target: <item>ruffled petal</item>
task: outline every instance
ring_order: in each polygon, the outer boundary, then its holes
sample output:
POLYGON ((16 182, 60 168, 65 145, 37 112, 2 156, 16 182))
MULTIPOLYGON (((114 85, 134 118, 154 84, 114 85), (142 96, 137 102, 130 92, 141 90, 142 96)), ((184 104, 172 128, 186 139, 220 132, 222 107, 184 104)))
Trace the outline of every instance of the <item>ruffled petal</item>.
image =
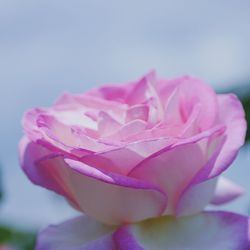
POLYGON ((217 116, 218 104, 216 95, 212 88, 210 87, 201 80, 190 76, 185 76, 174 79, 168 80, 158 80, 158 86, 160 95, 162 100, 166 100, 173 97, 174 92, 178 93, 178 98, 175 100, 179 103, 177 112, 179 112, 181 116, 183 122, 186 122, 196 105, 200 105, 201 112, 199 114, 197 118, 197 123, 202 131, 210 128, 214 123, 217 116))
POLYGON ((181 109, 182 117, 186 120, 189 116, 196 104, 201 105, 201 111, 197 119, 197 123, 202 130, 208 129, 213 125, 217 115, 218 103, 216 94, 211 87, 199 79, 189 76, 185 76, 187 77, 183 77, 183 81, 180 86, 181 96, 180 98, 181 102, 181 109))
POLYGON ((115 149, 107 150, 102 152, 98 152, 93 154, 89 154, 81 158, 81 161, 88 165, 105 171, 126 175, 136 166, 146 158, 160 150, 174 143, 176 140, 168 138, 160 138, 158 139, 152 139, 136 141, 122 146, 115 149))
POLYGON ((226 212, 204 212, 193 216, 179 218, 169 217, 163 217, 146 221, 136 224, 122 226, 115 234, 114 238, 120 250, 185 250, 189 249, 196 250, 246 250, 250 248, 249 222, 249 218, 237 214, 226 212))
POLYGON ((72 219, 58 225, 54 225, 50 226, 41 232, 37 240, 36 250, 115 250, 117 249, 114 242, 113 243, 112 235, 115 228, 110 226, 103 225, 85 216, 81 216, 76 218, 72 219))
MULTIPOLYGON (((57 115, 49 114, 49 111, 42 110, 38 109, 34 109, 26 113, 23 120, 23 123, 26 134, 30 140, 34 141, 47 146, 52 150, 57 152, 63 152, 66 154, 71 154, 79 156, 83 156, 88 154, 94 151, 98 151, 110 148, 114 148, 114 145, 109 145, 99 142, 87 134, 90 134, 86 132, 84 127, 80 128, 74 124, 68 125, 59 120, 60 112, 57 113, 57 115)), ((77 118, 75 117, 73 111, 72 113, 68 112, 71 116, 71 121, 75 121, 75 124, 77 124, 77 118)), ((86 120, 83 116, 82 114, 82 120, 86 120)))
POLYGON ((155 95, 154 91, 151 90, 154 90, 150 87, 155 84, 156 79, 156 75, 155 71, 152 71, 148 73, 139 80, 134 82, 133 87, 130 91, 128 95, 127 94, 126 103, 127 103, 131 106, 138 104, 144 103, 149 97, 155 95))

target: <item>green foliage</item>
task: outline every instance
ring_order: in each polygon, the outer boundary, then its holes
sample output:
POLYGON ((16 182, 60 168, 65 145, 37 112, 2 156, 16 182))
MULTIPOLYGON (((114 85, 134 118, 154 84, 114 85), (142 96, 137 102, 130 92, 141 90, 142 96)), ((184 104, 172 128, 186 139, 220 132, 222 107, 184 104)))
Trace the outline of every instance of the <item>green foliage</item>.
POLYGON ((250 140, 250 97, 245 97, 247 98, 244 98, 241 100, 246 113, 246 118, 248 126, 247 134, 246 137, 246 141, 249 142, 250 140))
POLYGON ((9 228, 8 228, 4 226, 0 226, 0 245, 3 244, 7 244, 18 247, 17 248, 17 249, 24 250, 33 250, 35 245, 35 237, 36 237, 35 233, 23 232, 9 228))

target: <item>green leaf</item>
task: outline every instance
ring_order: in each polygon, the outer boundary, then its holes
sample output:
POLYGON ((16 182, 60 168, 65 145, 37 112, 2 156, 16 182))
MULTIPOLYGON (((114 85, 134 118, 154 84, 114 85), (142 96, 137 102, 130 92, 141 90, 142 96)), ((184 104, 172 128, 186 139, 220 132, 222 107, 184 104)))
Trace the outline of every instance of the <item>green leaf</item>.
POLYGON ((4 226, 0 226, 0 244, 7 244, 12 245, 18 247, 18 249, 23 250, 33 250, 35 245, 35 241, 36 235, 34 232, 23 232, 4 226))

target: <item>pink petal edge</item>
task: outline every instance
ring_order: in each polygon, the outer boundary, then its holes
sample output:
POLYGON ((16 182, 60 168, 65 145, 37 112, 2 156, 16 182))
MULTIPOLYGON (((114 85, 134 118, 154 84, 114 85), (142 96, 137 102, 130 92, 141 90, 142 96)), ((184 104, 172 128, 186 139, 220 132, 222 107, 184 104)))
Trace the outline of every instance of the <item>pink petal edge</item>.
POLYGON ((23 169, 33 183, 44 187, 66 197, 75 208, 84 212, 90 216, 108 224, 118 224, 126 222, 134 222, 161 215, 167 204, 167 196, 161 189, 154 185, 122 175, 101 171, 81 162, 71 159, 64 160, 63 156, 59 154, 52 154, 45 148, 39 145, 35 144, 25 138, 21 141, 20 148, 20 161, 23 169), (89 190, 93 193, 89 196, 89 190), (116 206, 112 205, 116 202, 116 206))

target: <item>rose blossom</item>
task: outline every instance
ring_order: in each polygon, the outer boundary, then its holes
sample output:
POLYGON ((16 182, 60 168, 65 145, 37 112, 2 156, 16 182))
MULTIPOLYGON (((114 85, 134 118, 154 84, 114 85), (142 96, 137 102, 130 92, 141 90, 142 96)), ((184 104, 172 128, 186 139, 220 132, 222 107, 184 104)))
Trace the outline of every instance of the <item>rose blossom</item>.
MULTIPOLYGON (((64 196, 73 206, 95 220, 112 225, 124 225, 113 234, 117 246, 121 249, 143 249, 145 243, 145 249, 154 249, 146 244, 150 241, 143 238, 144 222, 129 226, 129 224, 167 215, 172 217, 164 217, 166 227, 160 229, 158 224, 155 225, 155 234, 167 233, 174 243, 174 238, 170 234, 171 229, 187 233, 186 224, 192 228, 195 223, 207 224, 207 230, 215 231, 216 228, 226 227, 228 220, 233 220, 231 231, 240 229, 247 220, 245 217, 223 212, 214 212, 200 213, 209 203, 218 205, 236 198, 242 193, 242 189, 230 181, 218 176, 232 163, 244 141, 246 126, 243 109, 237 97, 231 94, 225 95, 218 95, 201 80, 187 76, 169 80, 156 78, 155 73, 151 72, 139 80, 121 85, 106 85, 80 95, 64 94, 51 108, 39 108, 28 111, 23 120, 25 135, 20 144, 21 165, 31 181, 64 196), (209 219, 210 224, 205 222, 209 219)), ((103 226, 86 218, 81 217, 60 226, 61 230, 76 238, 79 233, 83 236, 83 224, 89 224, 89 228, 84 234, 98 234, 92 249, 116 249, 110 237, 114 229, 110 226, 103 226), (102 243, 103 248, 96 248, 102 243)), ((40 242, 49 242, 54 235, 58 235, 57 228, 49 228, 40 238, 40 242)), ((243 232, 235 241, 236 250, 245 239, 243 232)), ((196 226, 187 241, 193 244, 191 238, 200 233, 196 226)), ((48 247, 40 249, 61 249, 59 244, 50 248, 44 243, 48 247)), ((78 244, 69 249, 86 249, 78 244)), ((219 239, 225 239, 229 236, 227 230, 219 239)), ((174 249, 175 245, 169 240, 169 249, 174 249)))

